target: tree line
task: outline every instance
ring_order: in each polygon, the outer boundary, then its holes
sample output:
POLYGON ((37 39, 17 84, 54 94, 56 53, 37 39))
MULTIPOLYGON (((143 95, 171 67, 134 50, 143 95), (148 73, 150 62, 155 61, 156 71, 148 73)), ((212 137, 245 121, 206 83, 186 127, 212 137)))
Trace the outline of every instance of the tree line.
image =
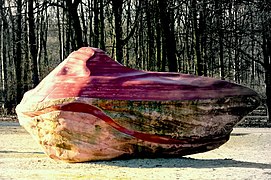
POLYGON ((104 50, 115 59, 126 66, 138 69, 154 71, 169 71, 187 73, 224 79, 245 85, 254 89, 263 96, 270 112, 271 108, 271 2, 267 0, 233 0, 229 1, 223 0, 210 0, 206 1, 198 0, 71 0, 44 0, 0 0, 0 35, 1 101, 4 107, 10 114, 24 93, 35 86, 72 51, 84 46, 98 47, 104 50))

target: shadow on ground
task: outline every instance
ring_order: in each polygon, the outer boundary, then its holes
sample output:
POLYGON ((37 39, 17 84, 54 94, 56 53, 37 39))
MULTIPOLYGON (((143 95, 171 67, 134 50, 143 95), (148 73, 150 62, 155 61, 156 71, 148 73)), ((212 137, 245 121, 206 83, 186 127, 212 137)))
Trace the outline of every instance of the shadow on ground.
POLYGON ((226 168, 234 167, 243 168, 248 168, 267 169, 271 169, 271 164, 260 163, 241 161, 229 159, 201 159, 187 158, 183 157, 185 158, 177 158, 179 159, 173 158, 165 159, 161 158, 155 159, 139 159, 123 160, 105 161, 93 162, 96 164, 112 166, 124 167, 135 168, 226 168))
POLYGON ((0 151, 0 155, 2 153, 7 154, 5 153, 18 154, 45 154, 42 152, 29 152, 31 151, 27 152, 17 151, 12 151, 7 150, 3 151, 0 151))

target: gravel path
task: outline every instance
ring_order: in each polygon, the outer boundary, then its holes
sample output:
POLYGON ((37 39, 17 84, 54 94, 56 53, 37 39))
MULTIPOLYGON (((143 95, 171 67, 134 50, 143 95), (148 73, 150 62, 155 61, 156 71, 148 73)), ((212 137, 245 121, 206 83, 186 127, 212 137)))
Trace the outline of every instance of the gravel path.
POLYGON ((239 179, 260 179, 262 180, 271 179, 271 128, 235 128, 229 141, 218 149, 209 152, 178 158, 162 159, 164 158, 152 159, 142 159, 120 160, 70 164, 66 163, 56 162, 50 159, 44 154, 42 150, 26 131, 15 122, 0 122, 0 179, 94 179, 119 179, 123 180, 130 179, 140 179, 171 180, 178 179, 182 180, 189 179, 239 179))

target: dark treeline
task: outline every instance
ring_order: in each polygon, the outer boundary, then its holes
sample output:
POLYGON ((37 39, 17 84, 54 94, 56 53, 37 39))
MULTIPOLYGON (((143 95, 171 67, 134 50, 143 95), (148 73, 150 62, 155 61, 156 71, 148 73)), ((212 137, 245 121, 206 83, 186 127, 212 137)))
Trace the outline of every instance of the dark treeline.
POLYGON ((0 24, 1 100, 4 108, 9 112, 19 103, 24 92, 34 87, 59 63, 65 59, 70 52, 84 46, 91 46, 101 48, 118 61, 127 66, 139 69, 155 71, 172 71, 219 78, 242 84, 251 87, 261 94, 266 101, 270 112, 271 100, 271 2, 267 0, 234 0, 230 1, 222 0, 215 1, 187 0, 109 0, 67 0, 63 1, 49 0, 0 0, 1 7, 0 12, 0 24))

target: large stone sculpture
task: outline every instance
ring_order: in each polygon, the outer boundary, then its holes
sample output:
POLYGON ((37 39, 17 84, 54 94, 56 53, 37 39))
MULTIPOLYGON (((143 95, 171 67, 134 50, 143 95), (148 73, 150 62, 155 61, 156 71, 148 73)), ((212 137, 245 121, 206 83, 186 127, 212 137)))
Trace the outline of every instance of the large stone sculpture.
POLYGON ((179 157, 185 155, 207 151, 218 147, 227 141, 234 126, 245 115, 258 106, 259 100, 257 93, 250 89, 236 84, 211 78, 175 73, 146 72, 132 69, 125 67, 113 60, 102 51, 98 49, 85 47, 74 52, 56 68, 34 89, 26 93, 23 99, 16 109, 20 123, 36 140, 50 157, 56 160, 61 160, 69 162, 79 162, 95 160, 106 160, 124 157, 132 158, 137 157, 179 157))

